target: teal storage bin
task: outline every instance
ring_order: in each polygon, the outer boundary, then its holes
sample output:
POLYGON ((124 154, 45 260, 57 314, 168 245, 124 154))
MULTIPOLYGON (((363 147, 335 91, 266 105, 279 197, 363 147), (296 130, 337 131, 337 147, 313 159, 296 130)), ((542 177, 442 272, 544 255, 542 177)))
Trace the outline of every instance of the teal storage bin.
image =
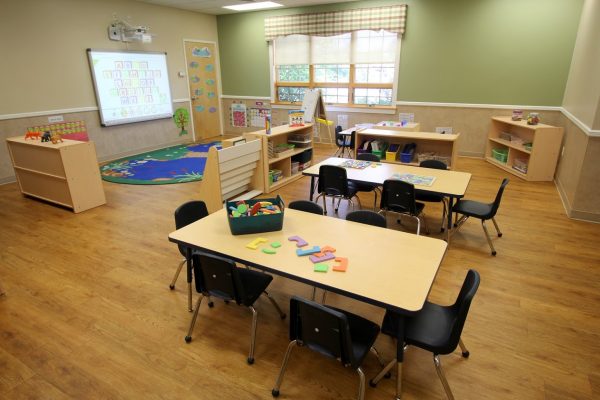
POLYGON ((251 234, 265 232, 277 231, 282 230, 283 225, 284 211, 285 205, 280 195, 275 198, 256 199, 246 200, 245 203, 251 208, 256 202, 267 201, 280 207, 281 213, 275 214, 269 214, 254 216, 239 217, 235 218, 231 216, 230 207, 237 207, 235 200, 226 202, 227 218, 232 235, 236 235, 251 234))

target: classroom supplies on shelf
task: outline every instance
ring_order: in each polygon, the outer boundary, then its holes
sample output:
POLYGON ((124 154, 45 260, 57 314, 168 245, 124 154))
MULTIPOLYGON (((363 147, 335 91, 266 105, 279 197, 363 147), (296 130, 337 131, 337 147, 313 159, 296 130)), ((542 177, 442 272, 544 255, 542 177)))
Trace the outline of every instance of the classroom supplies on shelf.
POLYGON ((400 161, 404 163, 410 163, 412 160, 414 153, 416 149, 416 143, 409 143, 405 145, 400 153, 400 161))
POLYGON ((304 111, 300 110, 289 110, 288 112, 289 126, 291 127, 304 126, 304 111))

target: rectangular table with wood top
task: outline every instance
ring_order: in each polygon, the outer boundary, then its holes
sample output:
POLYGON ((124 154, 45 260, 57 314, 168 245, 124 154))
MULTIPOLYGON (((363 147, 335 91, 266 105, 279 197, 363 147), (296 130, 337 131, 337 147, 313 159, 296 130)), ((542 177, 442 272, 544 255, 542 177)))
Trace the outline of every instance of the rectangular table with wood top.
MULTIPOLYGON (((188 247, 188 281, 191 281, 191 267, 190 262, 192 250, 200 250, 229 258, 237 262, 317 287, 406 315, 412 315, 423 307, 447 248, 447 243, 440 240, 309 213, 289 209, 285 210, 283 229, 279 231, 233 236, 228 225, 226 210, 222 209, 169 235, 169 240, 188 247), (308 242, 308 247, 328 245, 336 249, 335 256, 348 258, 348 268, 346 272, 334 272, 331 268, 333 262, 329 260, 330 268, 326 273, 315 272, 313 263, 306 256, 300 257, 296 255, 296 243, 287 239, 296 235, 308 242), (245 246, 258 237, 267 239, 255 251, 245 246), (274 242, 282 243, 274 255, 260 251, 274 242), (366 242, 374 242, 375 246, 365 247, 366 242)), ((404 326, 402 322, 398 328, 397 358, 398 362, 398 388, 400 388, 403 350, 404 326)))

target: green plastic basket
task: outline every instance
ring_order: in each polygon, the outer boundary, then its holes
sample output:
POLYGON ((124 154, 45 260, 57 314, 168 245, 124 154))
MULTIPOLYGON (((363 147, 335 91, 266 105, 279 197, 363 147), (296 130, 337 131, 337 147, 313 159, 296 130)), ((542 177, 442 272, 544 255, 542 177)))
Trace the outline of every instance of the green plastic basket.
POLYGON ((498 161, 502 163, 506 163, 507 162, 508 154, 508 150, 506 149, 492 149, 492 157, 498 161))
POLYGON ((256 202, 266 201, 270 202, 274 205, 278 205, 282 213, 242 217, 235 218, 231 216, 230 207, 236 207, 238 202, 232 201, 226 202, 227 218, 232 235, 240 235, 276 231, 282 230, 283 225, 284 211, 285 205, 281 197, 277 196, 276 198, 254 199, 244 201, 251 208, 256 202))

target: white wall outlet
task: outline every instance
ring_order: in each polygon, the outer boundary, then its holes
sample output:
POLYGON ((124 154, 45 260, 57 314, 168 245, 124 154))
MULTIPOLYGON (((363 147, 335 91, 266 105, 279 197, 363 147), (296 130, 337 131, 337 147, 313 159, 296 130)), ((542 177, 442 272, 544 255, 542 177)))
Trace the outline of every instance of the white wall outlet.
POLYGON ((435 127, 436 133, 451 134, 453 133, 452 127, 435 127))
POLYGON ((410 122, 414 122, 414 113, 400 113, 399 112, 398 119, 400 122, 405 121, 410 122))
POLYGON ((180 78, 184 78, 186 75, 187 74, 183 71, 179 71, 177 74, 178 77, 180 78))
POLYGON ((64 119, 62 115, 58 115, 56 116, 49 116, 48 118, 48 122, 51 123, 55 123, 64 122, 64 119))
POLYGON ((108 28, 108 35, 110 40, 114 40, 116 41, 121 40, 121 33, 119 29, 115 23, 111 23, 108 28))

